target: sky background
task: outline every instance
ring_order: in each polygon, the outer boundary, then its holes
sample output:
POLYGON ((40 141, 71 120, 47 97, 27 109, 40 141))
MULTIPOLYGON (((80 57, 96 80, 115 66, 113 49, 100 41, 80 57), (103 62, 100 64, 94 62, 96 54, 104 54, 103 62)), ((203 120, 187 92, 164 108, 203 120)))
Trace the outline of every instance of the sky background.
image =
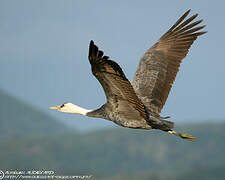
POLYGON ((224 103, 225 97, 225 49, 224 45, 225 39, 225 10, 225 0, 215 1, 207 0, 197 1, 193 0, 185 1, 176 0, 170 1, 152 1, 148 0, 140 1, 122 1, 60 0, 31 1, 27 0, 0 0, 0 89, 32 105, 70 125, 83 130, 91 128, 110 127, 117 125, 105 120, 84 117, 77 115, 65 114, 49 110, 49 106, 61 104, 65 102, 71 102, 86 108, 95 109, 105 103, 105 96, 101 86, 92 74, 88 58, 88 47, 91 39, 112 59, 120 65, 129 79, 131 79, 137 67, 140 58, 168 29, 185 11, 192 8, 191 15, 199 13, 198 19, 203 18, 206 25, 207 34, 199 38, 192 46, 188 55, 183 62, 166 104, 162 112, 163 116, 171 116, 170 120, 179 123, 184 123, 200 121, 208 121, 215 122, 225 119, 225 107, 224 103))

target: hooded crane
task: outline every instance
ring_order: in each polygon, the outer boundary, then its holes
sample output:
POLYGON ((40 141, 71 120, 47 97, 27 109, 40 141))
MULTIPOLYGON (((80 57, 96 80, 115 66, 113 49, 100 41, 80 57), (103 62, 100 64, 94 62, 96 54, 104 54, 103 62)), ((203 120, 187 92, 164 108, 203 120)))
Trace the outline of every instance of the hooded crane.
POLYGON ((98 109, 94 110, 88 110, 71 103, 65 103, 61 105, 49 108, 51 109, 55 109, 61 112, 79 114, 91 117, 102 118, 113 121, 115 123, 123 127, 139 129, 159 129, 187 140, 195 140, 195 138, 191 135, 176 132, 174 129, 174 123, 167 120, 164 120, 170 117, 161 117, 160 113, 166 101, 179 68, 181 62, 187 54, 190 47, 197 37, 206 33, 207 32, 199 32, 204 26, 195 26, 202 22, 202 19, 194 22, 193 21, 198 15, 198 13, 185 20, 185 19, 191 11, 189 9, 183 16, 179 18, 175 24, 147 51, 141 59, 135 74, 131 82, 127 78, 119 65, 108 57, 104 55, 103 51, 99 50, 92 40, 90 42, 88 59, 91 65, 93 75, 98 79, 104 90, 107 100, 105 104, 98 109))

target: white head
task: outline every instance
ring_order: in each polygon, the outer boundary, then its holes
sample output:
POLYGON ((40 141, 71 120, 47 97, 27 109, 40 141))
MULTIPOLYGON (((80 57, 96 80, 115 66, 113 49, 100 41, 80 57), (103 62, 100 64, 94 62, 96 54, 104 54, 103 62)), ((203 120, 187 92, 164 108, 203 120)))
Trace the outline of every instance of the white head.
POLYGON ((72 113, 76 114, 87 115, 87 113, 92 111, 93 110, 88 110, 78 106, 71 103, 65 103, 63 104, 58 106, 50 107, 49 108, 49 109, 53 109, 57 110, 61 112, 68 113, 72 113))

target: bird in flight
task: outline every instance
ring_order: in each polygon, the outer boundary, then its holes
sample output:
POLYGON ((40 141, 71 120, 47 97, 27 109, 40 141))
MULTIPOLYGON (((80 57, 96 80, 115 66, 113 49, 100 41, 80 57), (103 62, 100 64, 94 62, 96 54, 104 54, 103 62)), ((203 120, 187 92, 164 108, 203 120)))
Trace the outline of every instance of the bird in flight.
POLYGON ((184 139, 194 141, 195 137, 189 134, 179 133, 173 130, 175 124, 167 119, 170 117, 161 117, 160 113, 166 101, 179 68, 181 62, 187 54, 190 47, 197 38, 197 37, 206 33, 206 31, 199 31, 206 26, 197 26, 203 20, 193 21, 199 14, 196 14, 187 19, 190 9, 183 15, 177 21, 141 58, 137 69, 131 82, 126 77, 121 67, 107 56, 96 46, 92 40, 90 41, 88 58, 91 65, 93 75, 98 79, 104 90, 106 96, 107 102, 99 108, 94 110, 89 110, 70 103, 65 103, 61 105, 49 108, 51 109, 55 109, 61 112, 79 114, 91 117, 101 118, 109 120, 123 127, 139 129, 158 129, 180 137, 184 139))

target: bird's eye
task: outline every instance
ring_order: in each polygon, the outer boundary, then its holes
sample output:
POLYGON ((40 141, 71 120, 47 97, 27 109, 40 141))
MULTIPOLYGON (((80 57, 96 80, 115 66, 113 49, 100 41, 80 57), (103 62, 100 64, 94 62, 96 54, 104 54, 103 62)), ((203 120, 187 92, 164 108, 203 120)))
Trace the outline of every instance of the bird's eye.
POLYGON ((62 108, 64 107, 64 104, 63 104, 59 107, 62 108))

